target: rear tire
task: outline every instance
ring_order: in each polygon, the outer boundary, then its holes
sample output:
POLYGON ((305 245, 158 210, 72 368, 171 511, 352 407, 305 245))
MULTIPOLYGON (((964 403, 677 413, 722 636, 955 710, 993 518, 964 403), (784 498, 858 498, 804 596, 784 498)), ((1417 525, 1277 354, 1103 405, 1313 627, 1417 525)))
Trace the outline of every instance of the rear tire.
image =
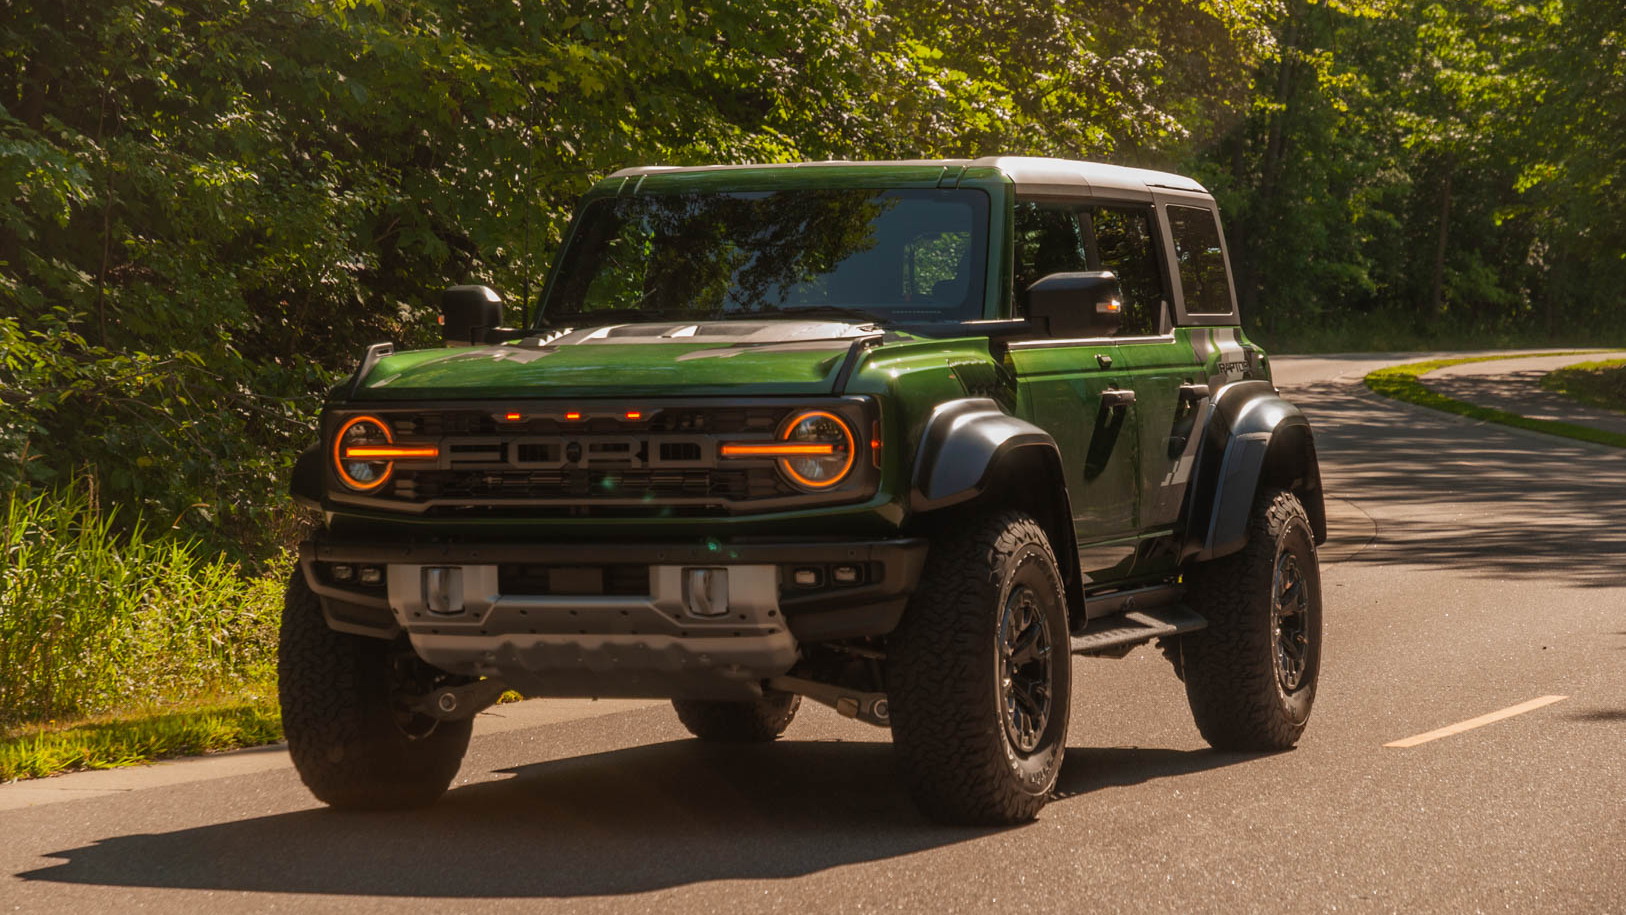
POLYGON ((759 743, 773 741, 782 735, 793 719, 799 707, 801 699, 800 695, 766 688, 763 697, 743 702, 673 699, 672 704, 680 720, 693 736, 704 741, 727 743, 759 743))
POLYGON ((282 720, 292 759, 303 782, 318 799, 334 807, 354 809, 404 809, 428 805, 444 793, 456 775, 470 738, 473 720, 443 722, 406 710, 403 696, 459 680, 428 666, 399 643, 336 632, 327 626, 318 597, 309 588, 302 573, 296 570, 286 592, 278 664, 282 720))
POLYGON ((1189 603, 1210 622, 1208 627, 1180 638, 1181 663, 1189 702, 1197 727, 1207 742, 1216 749, 1242 751, 1279 751, 1293 747, 1307 724, 1318 683, 1322 625, 1320 583, 1315 544, 1308 516, 1294 493, 1273 488, 1263 493, 1255 504, 1246 547, 1240 552, 1196 566, 1186 578, 1189 603))
POLYGON ((1062 580, 1045 533, 1031 517, 1016 511, 972 517, 967 523, 953 525, 933 541, 924 574, 899 627, 887 640, 886 682, 894 740, 916 804, 929 818, 958 825, 1008 825, 1032 820, 1049 800, 1064 758, 1069 709, 1071 662, 1062 580))

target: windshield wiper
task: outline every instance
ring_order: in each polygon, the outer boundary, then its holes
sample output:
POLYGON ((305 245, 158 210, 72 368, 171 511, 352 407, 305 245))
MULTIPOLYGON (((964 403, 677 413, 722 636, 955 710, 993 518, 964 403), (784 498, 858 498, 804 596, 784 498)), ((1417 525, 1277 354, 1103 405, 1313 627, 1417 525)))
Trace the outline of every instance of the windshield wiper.
POLYGON ((870 323, 881 324, 886 323, 887 317, 866 310, 847 306, 815 305, 814 306, 780 307, 764 314, 770 316, 775 312, 785 315, 795 315, 858 318, 870 323))

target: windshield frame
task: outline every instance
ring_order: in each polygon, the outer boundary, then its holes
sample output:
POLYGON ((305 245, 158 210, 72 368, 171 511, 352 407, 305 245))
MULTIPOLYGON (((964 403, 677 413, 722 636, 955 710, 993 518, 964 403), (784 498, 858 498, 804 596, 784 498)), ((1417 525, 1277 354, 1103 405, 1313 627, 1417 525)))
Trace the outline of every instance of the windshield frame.
POLYGON ((541 300, 530 324, 535 329, 662 321, 835 319, 892 326, 927 326, 950 327, 987 318, 1000 309, 1005 253, 1002 238, 1008 201, 982 181, 946 186, 908 181, 879 186, 832 183, 787 183, 769 188, 754 187, 750 181, 739 186, 719 185, 647 189, 628 195, 612 179, 585 195, 569 226, 549 272, 541 300), (654 309, 562 311, 561 289, 573 262, 585 254, 580 249, 593 222, 605 206, 614 206, 615 201, 662 196, 759 196, 765 189, 778 193, 836 191, 863 194, 870 198, 976 194, 972 201, 969 288, 959 307, 937 318, 923 319, 914 314, 890 316, 891 303, 873 303, 868 306, 809 305, 746 310, 721 309, 698 316, 694 312, 654 309), (852 314, 837 316, 832 313, 845 310, 852 314))

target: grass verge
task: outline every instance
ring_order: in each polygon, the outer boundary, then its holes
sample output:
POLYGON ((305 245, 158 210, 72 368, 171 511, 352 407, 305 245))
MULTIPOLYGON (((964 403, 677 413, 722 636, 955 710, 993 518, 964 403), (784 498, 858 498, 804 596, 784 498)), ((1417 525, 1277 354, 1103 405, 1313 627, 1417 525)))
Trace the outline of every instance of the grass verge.
POLYGON ((278 740, 282 736, 274 702, 275 658, 283 588, 293 560, 283 555, 266 575, 254 575, 195 541, 100 507, 93 481, 85 480, 31 496, 16 490, 0 495, 0 780, 42 776, 79 768, 102 768, 278 740))
POLYGON ((1500 356, 1456 358, 1425 361, 1378 369, 1365 376, 1364 382, 1370 390, 1387 397, 1466 417, 1598 444, 1626 448, 1626 435, 1569 423, 1531 418, 1495 409, 1462 402, 1430 390, 1421 383, 1420 377, 1432 371, 1452 365, 1544 356, 1581 355, 1573 352, 1528 353, 1519 357, 1500 356))
POLYGON ((151 714, 117 717, 59 727, 41 726, 22 730, 0 739, 0 781, 37 778, 74 770, 110 768, 144 764, 168 758, 267 744, 282 739, 281 722, 274 695, 225 703, 201 705, 151 714))
POLYGON ((1569 397, 1587 405, 1626 413, 1626 360, 1610 360, 1577 364, 1556 370, 1543 377, 1540 385, 1545 389, 1569 397))
POLYGON ((210 697, 236 696, 274 679, 275 653, 283 588, 293 560, 285 556, 267 576, 250 576, 238 564, 211 554, 196 542, 134 522, 126 525, 98 505, 92 485, 81 484, 31 497, 14 492, 0 499, 0 734, 12 728, 173 707, 186 708, 210 697))

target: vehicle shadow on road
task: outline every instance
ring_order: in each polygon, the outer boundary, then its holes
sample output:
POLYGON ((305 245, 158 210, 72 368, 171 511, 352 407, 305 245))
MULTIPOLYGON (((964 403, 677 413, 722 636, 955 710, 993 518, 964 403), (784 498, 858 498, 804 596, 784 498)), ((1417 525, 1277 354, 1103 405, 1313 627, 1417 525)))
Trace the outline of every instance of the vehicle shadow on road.
POLYGON ((1550 580, 1577 587, 1615 588, 1621 581, 1617 557, 1626 553, 1626 527, 1617 522, 1626 510, 1626 452, 1461 419, 1364 395, 1344 385, 1306 385, 1290 393, 1315 424, 1327 496, 1351 500, 1376 523, 1374 542, 1348 558, 1357 563, 1447 569, 1499 580, 1511 577, 1550 580))
MULTIPOLYGON (((721 880, 792 878, 850 864, 893 858, 983 838, 1001 831, 935 826, 914 811, 896 772, 890 743, 783 741, 767 746, 728 747, 683 740, 504 769, 512 778, 459 787, 426 811, 381 814, 307 810, 162 833, 118 836, 50 855, 65 862, 18 875, 27 880, 77 884, 287 893, 441 898, 570 897, 628 894, 721 880)), ((1060 793, 1076 804, 1093 789, 1191 773, 1245 759, 1233 754, 1157 750, 1072 748, 1060 793)))
POLYGON ((1186 750, 1134 747, 1094 748, 1070 747, 1056 790, 1057 799, 1062 800, 1092 793, 1108 787, 1129 787, 1156 780, 1194 774, 1260 759, 1276 754, 1223 752, 1208 749, 1186 750))

